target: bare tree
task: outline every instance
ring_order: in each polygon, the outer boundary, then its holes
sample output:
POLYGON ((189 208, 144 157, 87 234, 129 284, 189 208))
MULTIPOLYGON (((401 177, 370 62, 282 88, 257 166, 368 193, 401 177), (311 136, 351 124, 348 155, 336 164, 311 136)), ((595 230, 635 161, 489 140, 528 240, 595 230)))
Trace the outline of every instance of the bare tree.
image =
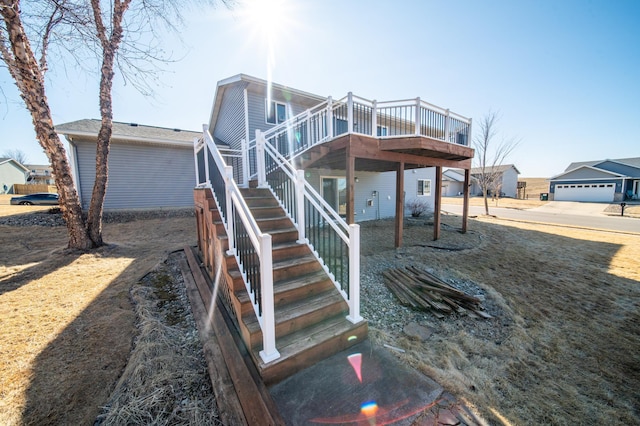
POLYGON ((485 210, 485 214, 489 215, 488 195, 491 192, 499 197, 502 186, 503 171, 501 167, 506 159, 521 141, 515 138, 506 138, 502 137, 497 141, 498 135, 497 122, 500 120, 496 112, 490 112, 483 116, 478 125, 480 133, 476 135, 473 142, 476 154, 475 159, 479 172, 475 176, 483 194, 485 210))
MULTIPOLYGON (((68 248, 88 249, 102 246, 102 214, 108 179, 108 158, 112 129, 112 87, 115 69, 119 69, 124 79, 146 94, 152 93, 149 81, 154 81, 159 71, 158 62, 170 60, 163 54, 157 32, 159 28, 175 29, 182 22, 181 13, 187 2, 176 2, 169 0, 44 0, 28 3, 25 11, 21 10, 21 0, 0 0, 0 57, 6 65, 32 118, 37 139, 48 157, 54 173, 62 211, 68 232, 68 248), (86 221, 73 183, 71 170, 64 147, 55 130, 45 91, 45 74, 49 67, 48 55, 53 51, 59 55, 72 57, 84 70, 91 71, 80 52, 88 52, 100 65, 100 81, 99 98, 101 121, 96 150, 96 177, 86 221)), ((229 7, 232 0, 220 0, 229 7)), ((216 0, 201 0, 200 3, 211 3, 216 0)))
POLYGON ((3 156, 3 157, 7 158, 11 158, 15 160, 21 164, 24 165, 28 162, 28 158, 25 152, 22 151, 18 149, 14 149, 12 150, 8 150, 4 151, 3 156))

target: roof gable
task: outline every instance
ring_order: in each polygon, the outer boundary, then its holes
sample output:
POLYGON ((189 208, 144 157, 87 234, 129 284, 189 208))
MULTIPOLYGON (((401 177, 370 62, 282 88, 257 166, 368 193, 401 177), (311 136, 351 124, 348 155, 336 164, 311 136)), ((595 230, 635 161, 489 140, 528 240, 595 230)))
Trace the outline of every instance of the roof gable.
POLYGON ((12 164, 17 168, 21 169, 24 171, 28 171, 30 170, 16 160, 12 158, 4 157, 0 159, 0 165, 5 164, 12 164))
POLYGON ((575 169, 581 166, 597 166, 597 165, 607 161, 611 162, 615 162, 631 166, 640 168, 640 157, 630 157, 632 158, 612 159, 598 160, 592 161, 574 162, 570 163, 568 167, 565 170, 565 172, 575 169))
POLYGON ((576 168, 552 177, 548 180, 552 181, 555 180, 580 179, 594 179, 619 178, 624 176, 617 173, 597 168, 592 166, 587 165, 583 165, 576 168))
POLYGON ((272 94, 282 94, 282 99, 293 99, 302 100, 302 104, 308 104, 310 108, 326 100, 326 97, 314 94, 273 82, 269 82, 265 80, 244 74, 239 74, 218 82, 209 121, 209 125, 210 129, 214 129, 218 118, 218 113, 223 100, 225 91, 230 87, 240 85, 250 90, 267 95, 267 90, 271 90, 272 94))
MULTIPOLYGON (((503 173, 511 168, 513 168, 517 174, 520 174, 519 170, 517 169, 515 165, 511 164, 505 164, 507 165, 488 166, 484 169, 488 169, 490 173, 496 172, 499 173, 503 173)), ((483 173, 482 172, 482 167, 476 167, 471 169, 471 174, 475 174, 475 175, 483 173)))

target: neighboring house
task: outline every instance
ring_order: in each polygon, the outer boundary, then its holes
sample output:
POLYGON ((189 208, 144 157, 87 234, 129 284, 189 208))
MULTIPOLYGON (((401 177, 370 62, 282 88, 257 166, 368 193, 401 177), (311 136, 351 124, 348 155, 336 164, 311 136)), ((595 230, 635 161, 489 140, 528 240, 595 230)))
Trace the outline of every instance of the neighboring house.
POLYGON ((28 164, 24 166, 26 166, 29 170, 27 177, 27 183, 32 184, 55 185, 55 178, 52 169, 50 165, 42 165, 28 164))
POLYGON ((15 193, 14 188, 14 184, 26 184, 26 174, 30 170, 12 158, 0 158, 0 193, 12 194, 15 193))
POLYGON ((559 201, 610 202, 618 202, 628 199, 640 199, 640 157, 633 158, 613 159, 571 163, 564 172, 550 178, 550 192, 549 199, 559 201))
MULTIPOLYGON (((455 196, 459 196, 464 194, 464 170, 456 169, 447 169, 443 171, 442 182, 442 195, 449 197, 455 196)), ((472 185, 477 180, 471 175, 470 182, 472 185)))
MULTIPOLYGON (((114 122, 109 157, 109 177, 104 206, 104 210, 178 208, 193 206, 193 193, 195 170, 193 154, 193 142, 201 133, 168 128, 164 128, 127 123, 114 122)), ((69 153, 75 185, 78 191, 83 209, 88 209, 95 179, 95 165, 96 143, 101 121, 94 119, 86 119, 57 125, 56 131, 65 136, 69 144, 69 153)))
MULTIPOLYGON (((489 195, 493 195, 495 193, 499 193, 499 195, 513 198, 517 198, 518 192, 518 176, 520 173, 514 164, 509 164, 492 167, 487 167, 486 170, 490 173, 496 173, 500 176, 496 179, 498 188, 490 188, 489 195)), ((482 189, 478 183, 479 179, 482 174, 482 170, 479 166, 471 169, 471 176, 474 178, 471 190, 471 194, 476 195, 482 195, 482 189)))

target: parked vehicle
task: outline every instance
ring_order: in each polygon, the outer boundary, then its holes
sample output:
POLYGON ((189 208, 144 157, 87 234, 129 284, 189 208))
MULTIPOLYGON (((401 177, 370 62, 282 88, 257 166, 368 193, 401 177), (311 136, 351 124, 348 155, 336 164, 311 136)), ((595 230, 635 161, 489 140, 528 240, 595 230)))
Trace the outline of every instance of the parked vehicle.
POLYGON ((13 197, 9 200, 11 205, 59 205, 59 198, 58 194, 52 193, 36 193, 17 197, 13 197))

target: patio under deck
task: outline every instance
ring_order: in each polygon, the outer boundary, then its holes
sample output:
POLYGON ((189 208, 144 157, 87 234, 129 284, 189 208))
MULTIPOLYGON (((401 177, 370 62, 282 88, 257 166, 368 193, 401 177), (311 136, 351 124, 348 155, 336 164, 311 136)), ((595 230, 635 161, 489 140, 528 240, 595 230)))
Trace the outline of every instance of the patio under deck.
MULTIPOLYGON (((474 155, 474 149, 463 145, 450 143, 423 136, 375 137, 358 134, 346 134, 326 143, 314 146, 297 157, 296 166, 302 169, 312 167, 346 171, 347 187, 347 223, 354 223, 354 189, 355 173, 359 171, 376 172, 396 171, 396 194, 404 194, 404 170, 425 167, 436 167, 434 218, 434 240, 439 239, 442 174, 442 167, 453 167, 465 170, 465 182, 462 233, 467 231, 471 161, 474 155)), ((402 244, 402 232, 404 212, 404 201, 396 195, 396 231, 395 246, 399 248, 402 244)))

